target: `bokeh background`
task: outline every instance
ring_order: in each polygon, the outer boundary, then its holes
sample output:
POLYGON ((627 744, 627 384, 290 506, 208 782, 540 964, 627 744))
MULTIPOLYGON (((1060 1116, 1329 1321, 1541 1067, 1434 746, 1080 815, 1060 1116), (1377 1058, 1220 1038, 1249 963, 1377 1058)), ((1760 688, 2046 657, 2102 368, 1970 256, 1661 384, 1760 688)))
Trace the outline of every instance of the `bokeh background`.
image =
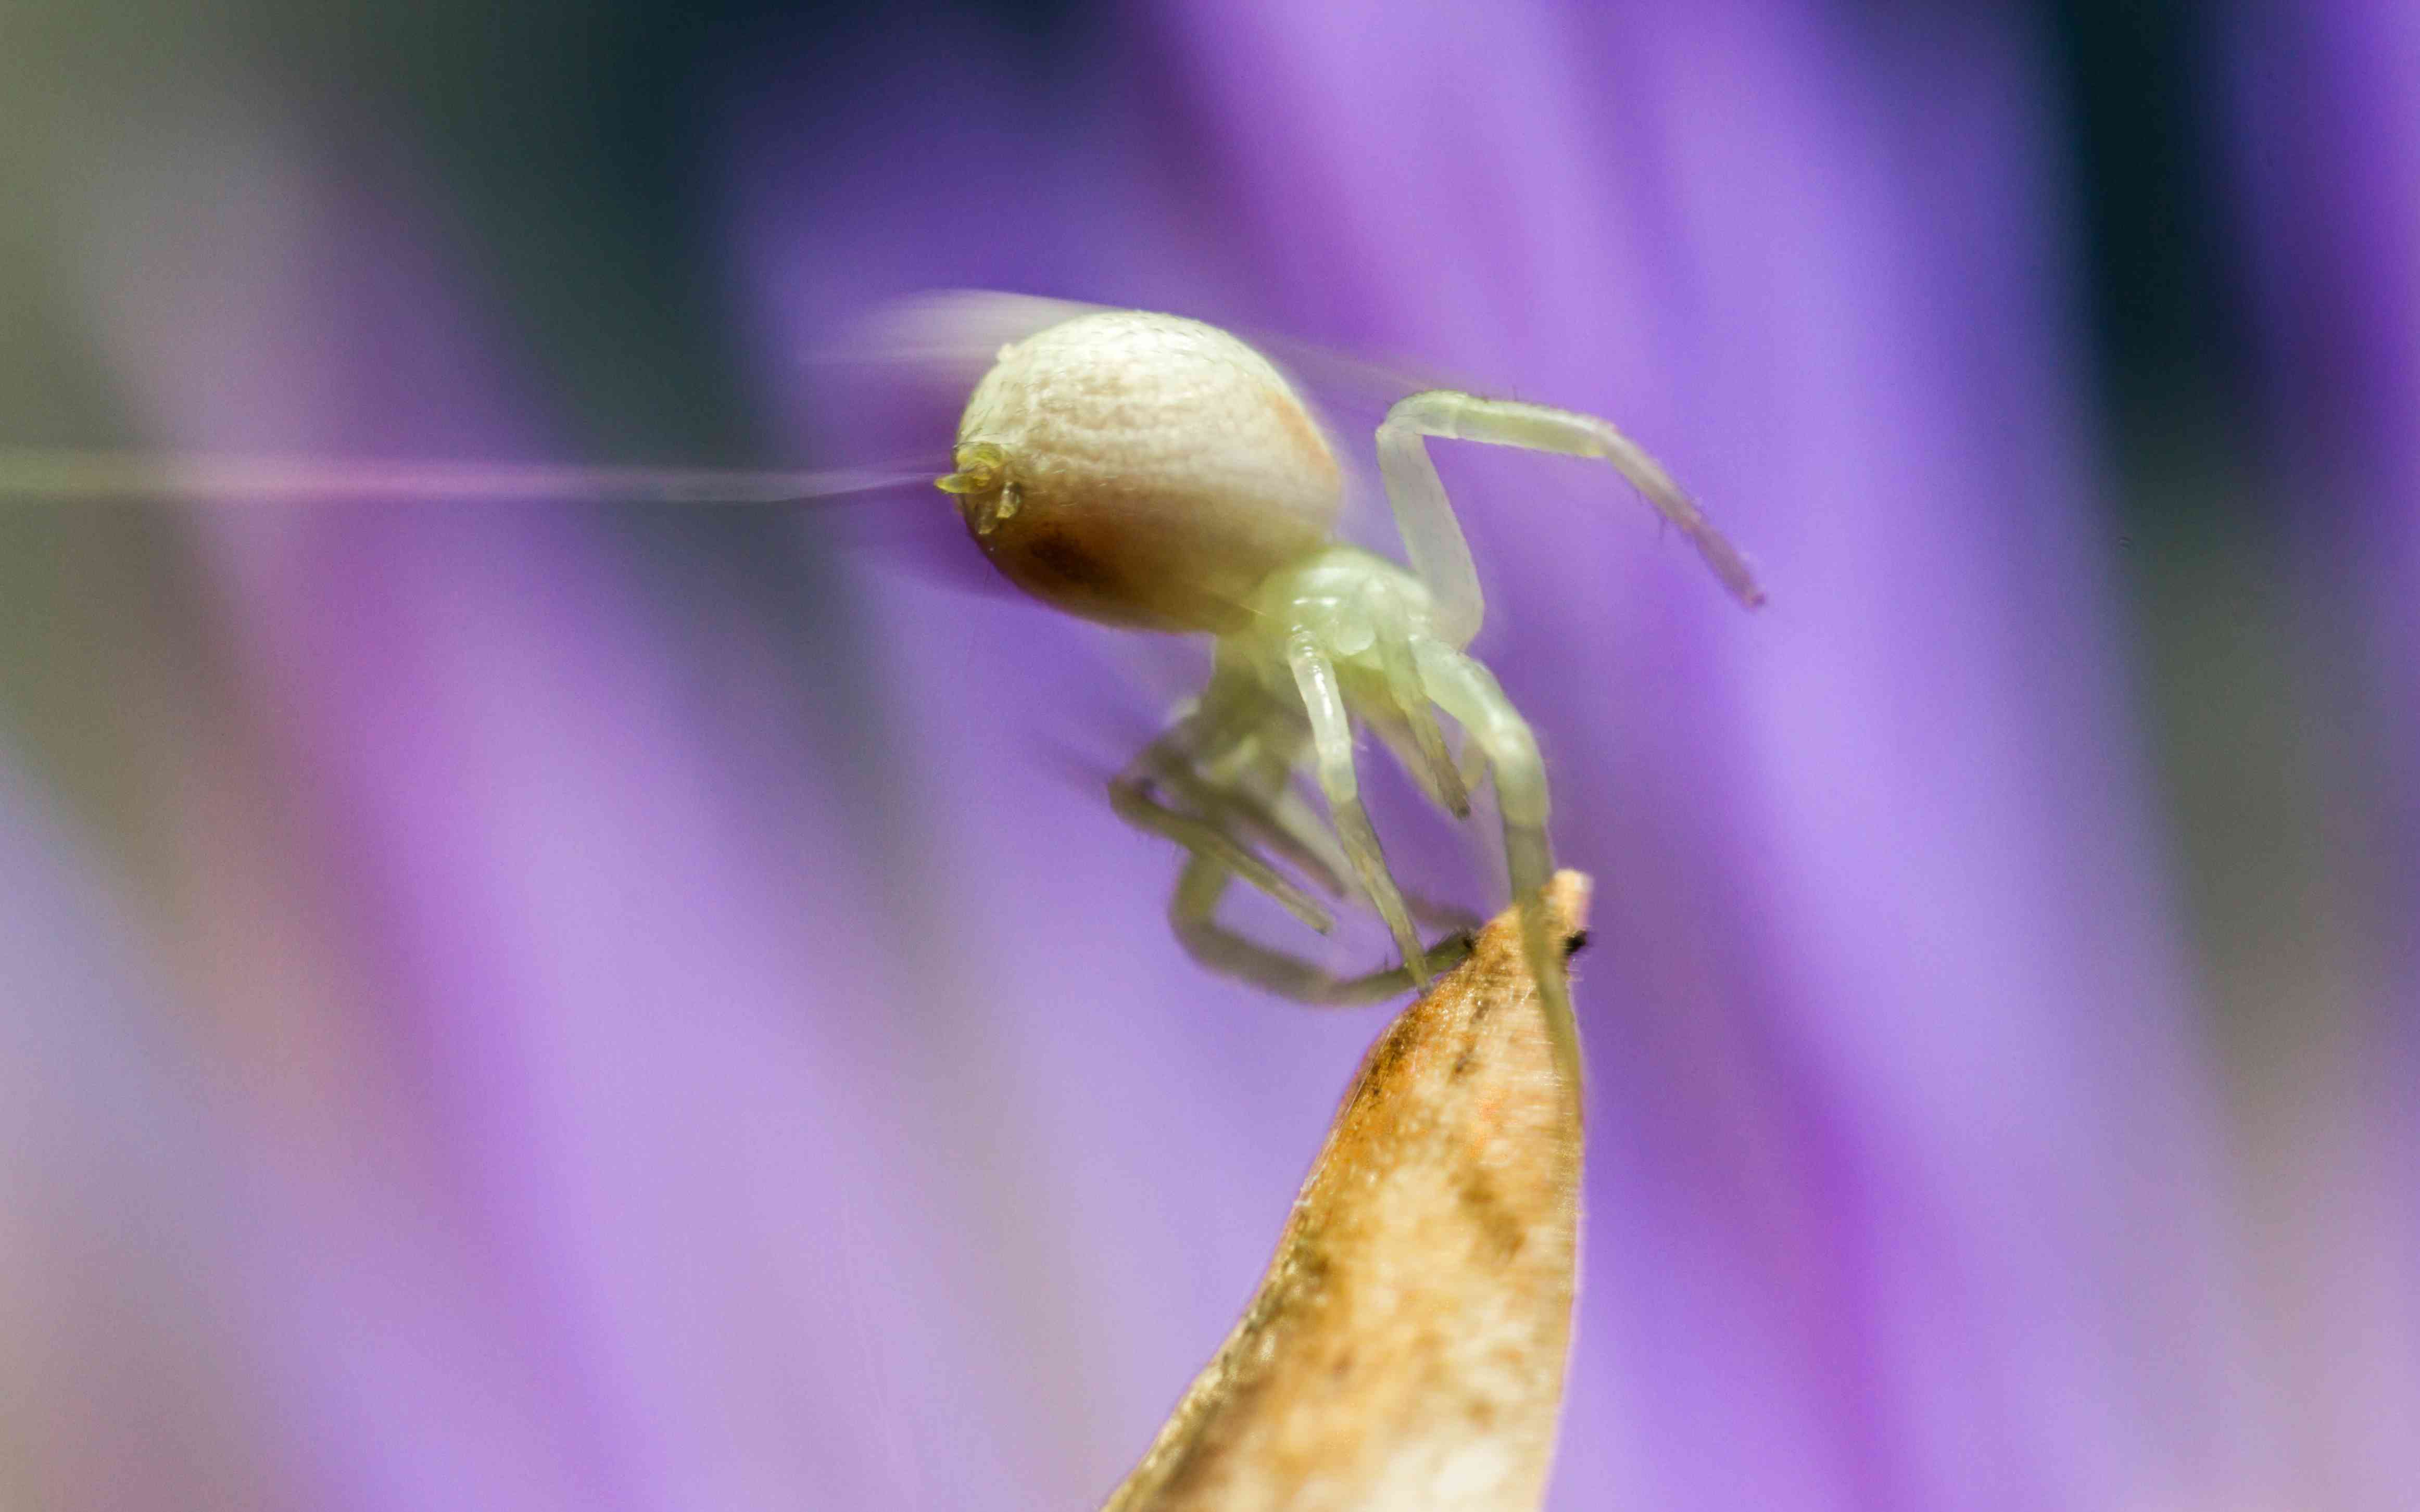
MULTIPOLYGON (((1495 596, 1481 650, 1542 733, 1563 856, 1602 884, 1580 998, 1591 1071, 1586 1277, 1554 1507, 2384 1512, 2420 1500, 2420 13, 2399 0, 1949 4, 1914 0, 1083 5, 7 0, 0 9, 0 444, 777 466, 847 460, 856 381, 814 358, 879 301, 932 285, 992 286, 1189 312, 1614 415, 1673 466, 1757 558, 1774 602, 1742 616, 1650 518, 1577 464, 1456 454, 1444 462, 1495 596)), ((206 510, 0 501, 0 1504, 11 1507, 1080 1508, 1123 1474, 1246 1297, 1375 1013, 1309 1014, 1194 968, 1160 923, 1174 856, 1114 822, 1093 785, 1179 691, 1184 660, 979 588, 938 496, 909 492, 848 510, 499 505, 206 510)), ((1441 889, 1492 905, 1502 882, 1393 795, 1389 812, 1441 889)))

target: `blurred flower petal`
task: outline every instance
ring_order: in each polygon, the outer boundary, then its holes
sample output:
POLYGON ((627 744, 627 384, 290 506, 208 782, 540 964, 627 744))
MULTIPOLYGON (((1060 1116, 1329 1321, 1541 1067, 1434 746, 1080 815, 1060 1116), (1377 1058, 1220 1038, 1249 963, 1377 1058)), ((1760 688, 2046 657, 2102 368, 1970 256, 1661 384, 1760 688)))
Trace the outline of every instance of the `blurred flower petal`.
POLYGON ((2420 13, 2390 0, 2334 0, 2242 17, 2228 57, 2243 224, 2271 365, 2270 409, 2299 589, 2296 631, 2313 664, 2296 685, 2298 764, 2315 769, 2312 823, 2324 831, 2323 872, 2306 910, 2311 938, 2294 941, 2290 994, 2245 1007, 2263 1057, 2244 1091, 2246 1135, 2257 1162, 2264 1344, 2273 1352, 2273 1435, 2291 1474, 2330 1506, 2387 1507, 2408 1502, 2420 1476, 2420 1105, 2412 1093, 2420 1064, 2420 13))
POLYGON ((68 833, 11 765, 0 763, 0 949, 8 988, 0 1005, 0 1500, 16 1506, 103 1504, 134 1510, 210 1505, 301 1506, 268 1432, 281 1407, 272 1383, 276 1340, 251 1260, 259 1257, 239 1165, 174 1013, 134 943, 140 934, 68 833))

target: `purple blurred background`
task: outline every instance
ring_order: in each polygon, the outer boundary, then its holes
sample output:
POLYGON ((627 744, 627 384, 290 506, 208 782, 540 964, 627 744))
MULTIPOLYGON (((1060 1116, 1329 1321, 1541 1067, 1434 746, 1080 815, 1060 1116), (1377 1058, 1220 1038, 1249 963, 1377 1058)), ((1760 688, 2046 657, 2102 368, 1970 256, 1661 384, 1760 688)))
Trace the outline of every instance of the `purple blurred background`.
MULTIPOLYGON (((861 394, 815 354, 882 301, 937 285, 999 287, 1202 315, 1617 417, 1690 485, 1759 563, 1774 603, 1742 616, 1650 516, 1575 464, 1452 452, 1442 459, 1492 594, 1481 653, 1541 733, 1563 858, 1601 883, 1578 996, 1591 1074, 1586 1275, 1554 1507, 2383 1510, 2420 1504, 2420 21, 2392 0, 2116 8, 1736 0, 1608 5, 906 6, 859 17, 748 5, 17 1, 0 36, 0 444, 772 465, 845 461, 861 394)), ((1176 857, 1114 821, 1094 784, 1164 713, 1185 661, 982 587, 938 495, 839 510, 445 505, 195 510, 0 503, 0 1504, 10 1506, 1066 1508, 1097 1504, 1235 1318, 1378 1011, 1311 1014, 1200 971, 1160 920, 1176 857)), ((1481 907, 1503 884, 1390 792, 1422 875, 1481 907)))

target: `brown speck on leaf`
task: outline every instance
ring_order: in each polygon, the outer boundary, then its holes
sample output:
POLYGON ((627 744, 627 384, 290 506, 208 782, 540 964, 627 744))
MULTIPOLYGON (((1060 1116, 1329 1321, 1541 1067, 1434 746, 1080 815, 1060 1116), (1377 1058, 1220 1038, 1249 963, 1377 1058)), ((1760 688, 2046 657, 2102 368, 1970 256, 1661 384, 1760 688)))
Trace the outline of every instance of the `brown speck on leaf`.
MULTIPOLYGON (((1515 914, 1487 925, 1468 959, 1399 1016, 1368 1054, 1286 1224, 1276 1257, 1243 1318, 1104 1512, 1535 1512, 1544 1493, 1564 1384, 1574 1292, 1581 1132, 1577 1088, 1562 1085, 1523 953, 1515 914)), ((1589 882, 1566 871, 1547 889, 1558 933, 1569 939, 1585 924, 1589 882)))

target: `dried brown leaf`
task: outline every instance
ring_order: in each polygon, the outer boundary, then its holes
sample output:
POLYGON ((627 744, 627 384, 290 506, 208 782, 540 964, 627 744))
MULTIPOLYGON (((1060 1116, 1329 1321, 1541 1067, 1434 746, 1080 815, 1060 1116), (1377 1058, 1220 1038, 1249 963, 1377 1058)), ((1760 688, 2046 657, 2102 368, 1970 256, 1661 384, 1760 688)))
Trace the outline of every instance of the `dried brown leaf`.
MULTIPOLYGON (((1470 958, 1398 1017, 1370 1051, 1295 1203, 1268 1272, 1241 1321, 1189 1390, 1139 1467, 1109 1499, 1105 1512, 1534 1512, 1544 1495, 1562 1396, 1574 1295, 1581 1132, 1578 1092, 1560 1077, 1512 912, 1487 925, 1470 958)), ((1566 871, 1547 889, 1559 930, 1569 939, 1585 924, 1589 881, 1566 871)))

